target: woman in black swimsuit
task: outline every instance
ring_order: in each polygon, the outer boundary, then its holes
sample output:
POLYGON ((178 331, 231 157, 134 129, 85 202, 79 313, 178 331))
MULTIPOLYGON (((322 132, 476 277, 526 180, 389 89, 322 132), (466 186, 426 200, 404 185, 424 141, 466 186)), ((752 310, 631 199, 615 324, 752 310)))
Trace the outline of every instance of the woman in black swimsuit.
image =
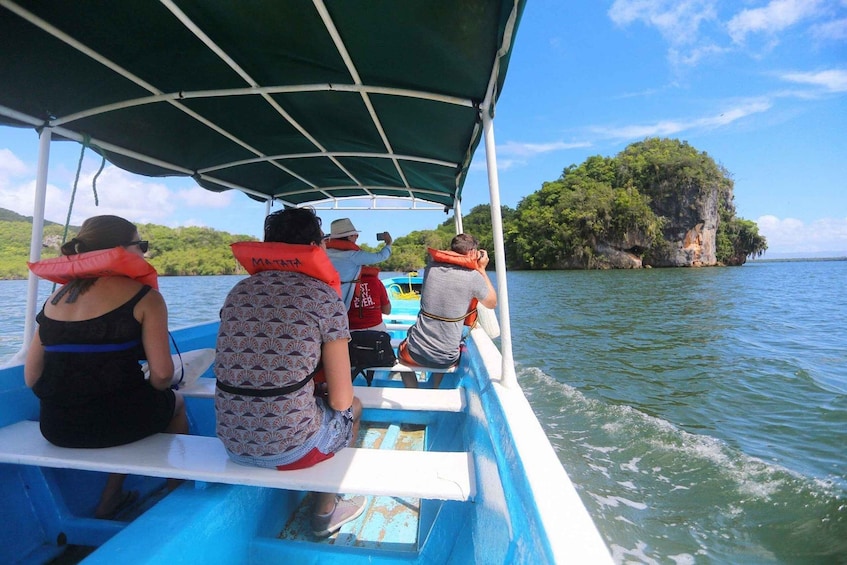
MULTIPOLYGON (((37 318, 39 327, 28 352, 24 378, 40 400, 40 427, 45 438, 53 444, 64 447, 98 448, 126 444, 159 432, 189 433, 183 398, 170 389, 174 368, 169 347, 166 303, 158 291, 127 276, 116 275, 96 278, 76 278, 59 288, 45 303, 37 318), (147 358, 150 377, 146 381, 139 362, 147 358)), ((78 235, 62 247, 62 255, 72 255, 121 246, 142 257, 147 248, 147 241, 141 241, 135 225, 123 218, 107 215, 92 217, 84 222, 78 235)), ((95 512, 95 518, 110 518, 138 494, 122 492, 125 475, 111 474, 108 479, 95 512)))

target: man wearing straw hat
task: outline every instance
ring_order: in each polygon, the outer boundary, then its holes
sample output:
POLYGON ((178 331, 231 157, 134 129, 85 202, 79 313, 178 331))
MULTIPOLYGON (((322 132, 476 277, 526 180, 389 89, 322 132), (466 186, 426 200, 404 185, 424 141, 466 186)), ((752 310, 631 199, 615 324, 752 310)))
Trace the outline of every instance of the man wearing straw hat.
POLYGON ((382 262, 390 257, 392 239, 388 232, 384 232, 380 235, 385 245, 379 252, 373 253, 361 250, 356 243, 359 234, 349 218, 341 218, 332 222, 329 238, 326 242, 327 254, 340 276, 342 299, 349 311, 354 295, 362 266, 382 262))

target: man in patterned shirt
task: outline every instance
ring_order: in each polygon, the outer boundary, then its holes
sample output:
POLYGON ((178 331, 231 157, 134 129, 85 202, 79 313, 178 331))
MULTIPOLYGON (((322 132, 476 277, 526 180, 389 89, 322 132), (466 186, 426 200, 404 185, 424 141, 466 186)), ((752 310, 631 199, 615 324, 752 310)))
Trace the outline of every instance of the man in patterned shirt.
MULTIPOLYGON (((258 272, 238 282, 229 293, 222 309, 215 359, 217 433, 232 460, 242 464, 286 470, 310 467, 352 444, 357 435, 361 404, 353 395, 348 352, 349 333, 347 311, 336 290, 328 283, 293 269, 282 267, 258 272), (322 365, 325 381, 317 384, 314 377, 322 365)), ((303 258, 314 257, 314 246, 322 246, 323 236, 319 219, 311 209, 284 209, 266 217, 264 241, 291 244, 286 250, 303 258)), ((343 498, 332 493, 315 493, 312 527, 316 536, 329 536, 364 511, 365 497, 343 498)), ((333 270, 324 279, 337 276, 333 270)))

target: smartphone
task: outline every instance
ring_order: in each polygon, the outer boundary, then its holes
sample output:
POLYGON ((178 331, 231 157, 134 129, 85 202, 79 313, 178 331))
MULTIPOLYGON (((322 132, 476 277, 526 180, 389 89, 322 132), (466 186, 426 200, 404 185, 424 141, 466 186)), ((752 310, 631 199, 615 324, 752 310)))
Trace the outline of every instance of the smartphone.
POLYGON ((387 236, 387 232, 380 232, 376 234, 376 239, 381 241, 385 241, 387 236))

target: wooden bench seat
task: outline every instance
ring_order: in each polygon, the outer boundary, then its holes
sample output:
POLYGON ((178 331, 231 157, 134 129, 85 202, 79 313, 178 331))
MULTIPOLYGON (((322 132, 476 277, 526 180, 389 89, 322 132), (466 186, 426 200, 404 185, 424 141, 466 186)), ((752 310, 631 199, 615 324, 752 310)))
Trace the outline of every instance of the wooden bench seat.
MULTIPOLYGON (((364 408, 405 410, 416 411, 462 412, 465 408, 464 391, 460 388, 435 390, 354 386, 354 395, 360 399, 364 408)), ((178 391, 185 396, 197 398, 214 398, 215 390, 215 378, 201 378, 178 391)))
POLYGON ((59 448, 51 444, 41 436, 38 421, 21 421, 0 429, 0 463, 130 474, 157 477, 297 490, 461 501, 472 499, 475 493, 473 462, 471 455, 465 452, 438 452, 345 448, 333 457, 310 468, 285 472, 241 465, 230 460, 221 442, 213 437, 172 434, 157 434, 124 446, 96 449, 59 448))

